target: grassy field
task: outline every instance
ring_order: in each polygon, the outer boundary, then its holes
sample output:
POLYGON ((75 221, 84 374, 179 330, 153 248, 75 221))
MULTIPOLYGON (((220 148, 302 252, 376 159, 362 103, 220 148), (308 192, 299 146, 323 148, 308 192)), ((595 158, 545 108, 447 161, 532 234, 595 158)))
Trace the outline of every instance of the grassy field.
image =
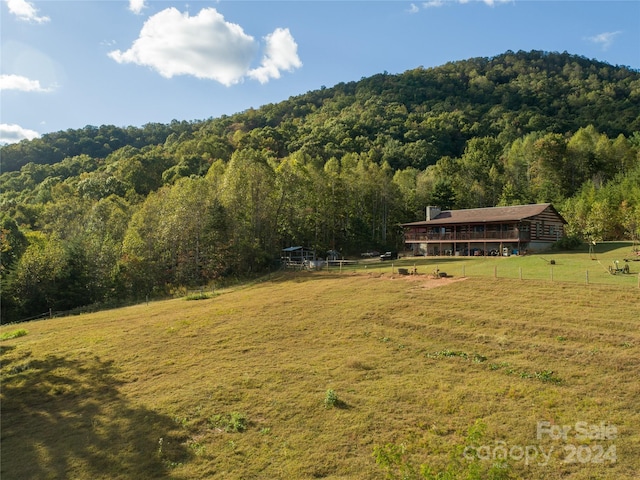
MULTIPOLYGON (((586 246, 573 251, 553 251, 535 255, 500 257, 411 257, 392 261, 362 261, 355 265, 343 267, 342 272, 372 270, 381 273, 397 273, 397 268, 416 267, 419 273, 428 274, 438 269, 454 276, 490 277, 567 282, 582 284, 595 284, 640 287, 640 257, 634 253, 632 242, 608 242, 596 245, 592 254, 586 246), (609 266, 622 268, 628 264, 630 273, 612 275, 609 271, 609 266)), ((337 267, 332 267, 332 271, 341 270, 337 267)))
MULTIPOLYGON (((343 273, 301 272, 271 277, 268 281, 221 291, 210 298, 190 302, 182 298, 96 313, 2 327, 1 476, 8 479, 100 478, 343 479, 420 478, 420 471, 449 472, 449 478, 632 479, 640 469, 640 329, 640 291, 635 277, 609 276, 616 284, 605 285, 492 277, 496 261, 500 271, 511 261, 527 262, 544 270, 549 266, 538 257, 514 257, 467 262, 465 279, 455 271, 462 263, 438 264, 454 278, 430 281, 426 275, 397 276, 376 263, 343 273), (503 447, 506 460, 498 462, 503 447)), ((431 269, 433 259, 420 259, 419 272, 431 269)), ((569 265, 569 257, 556 256, 558 270, 569 265)))

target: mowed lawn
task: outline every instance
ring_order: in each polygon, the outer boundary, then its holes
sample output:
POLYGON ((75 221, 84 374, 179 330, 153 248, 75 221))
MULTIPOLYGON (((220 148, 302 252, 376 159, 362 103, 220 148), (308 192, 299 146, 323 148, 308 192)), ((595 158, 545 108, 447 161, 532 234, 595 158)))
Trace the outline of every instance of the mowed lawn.
MULTIPOLYGON (((455 276, 502 278, 564 282, 583 284, 611 285, 633 287, 640 287, 640 245, 634 245, 630 242, 605 242, 595 245, 591 251, 586 244, 575 250, 567 251, 550 251, 538 254, 520 256, 498 257, 491 256, 481 257, 408 257, 393 261, 362 261, 357 264, 343 266, 342 272, 366 270, 382 273, 397 273, 397 268, 417 268, 419 273, 430 274, 437 268, 442 272, 455 276), (614 269, 624 270, 627 265, 629 273, 618 272, 614 269), (610 267, 614 270, 612 275, 610 267)), ((335 271, 341 268, 331 267, 335 271)))
POLYGON ((434 473, 449 468, 464 474, 474 465, 487 471, 506 448, 502 477, 534 479, 632 479, 640 469, 640 290, 632 285, 596 285, 484 277, 429 280, 426 275, 403 277, 373 270, 341 273, 316 272, 281 275, 264 282, 219 292, 211 298, 191 301, 176 299, 97 313, 1 327, 3 336, 24 328, 26 335, 2 341, 2 439, 1 477, 11 479, 219 478, 224 479, 376 479, 428 465, 434 473), (331 409, 325 405, 328 390, 333 390, 339 399, 331 409), (386 465, 380 452, 397 453, 386 465))

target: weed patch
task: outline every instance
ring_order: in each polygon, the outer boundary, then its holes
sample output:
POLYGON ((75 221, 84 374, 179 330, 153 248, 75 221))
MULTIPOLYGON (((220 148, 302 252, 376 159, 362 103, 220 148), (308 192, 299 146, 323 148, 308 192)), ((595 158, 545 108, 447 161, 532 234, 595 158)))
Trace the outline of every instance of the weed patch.
POLYGON ((205 454, 206 448, 202 443, 195 441, 188 441, 188 446, 193 452, 196 456, 201 456, 205 454))
POLYGON ((553 371, 547 370, 543 370, 545 371, 536 372, 534 373, 534 377, 544 382, 558 383, 562 383, 562 380, 556 376, 555 376, 553 371))
POLYGON ((532 373, 525 370, 520 370, 513 368, 507 361, 499 364, 490 364, 489 369, 494 371, 497 370, 504 370, 506 374, 519 376, 520 378, 527 379, 536 379, 542 381, 542 382, 558 384, 562 383, 562 379, 555 375, 553 371, 549 370, 536 371, 532 373))
POLYGON ((377 465, 385 472, 385 478, 391 480, 408 480, 412 479, 437 480, 456 480, 460 479, 473 480, 509 480, 514 478, 510 464, 503 458, 488 462, 479 460, 478 456, 469 456, 467 451, 473 451, 480 444, 484 437, 487 425, 481 422, 477 422, 468 429, 464 443, 454 446, 449 453, 449 458, 446 465, 437 467, 427 463, 417 464, 412 458, 410 450, 405 444, 388 443, 382 446, 376 445, 373 450, 373 456, 377 465))
POLYGON ((241 433, 246 431, 248 427, 248 422, 246 416, 242 413, 234 412, 230 414, 218 414, 209 418, 209 424, 215 428, 230 433, 241 433))
POLYGON ((24 336, 28 334, 27 330, 23 329, 18 329, 11 332, 7 332, 0 334, 0 341, 12 339, 24 336))
POLYGON ((190 301, 201 300, 205 300, 211 298, 211 295, 204 293, 193 293, 195 294, 190 294, 185 297, 185 300, 190 301))
POLYGON ((466 352, 462 351, 458 351, 446 349, 439 351, 425 354, 427 358, 436 359, 454 357, 458 357, 462 358, 466 360, 470 360, 475 363, 482 363, 486 361, 487 357, 476 353, 470 354, 466 352))

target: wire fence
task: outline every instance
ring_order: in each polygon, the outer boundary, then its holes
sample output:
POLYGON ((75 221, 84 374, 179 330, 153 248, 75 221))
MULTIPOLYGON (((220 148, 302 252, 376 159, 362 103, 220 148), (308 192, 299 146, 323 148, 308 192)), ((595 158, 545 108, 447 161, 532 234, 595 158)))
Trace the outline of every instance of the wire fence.
POLYGON ((558 264, 551 260, 546 266, 520 265, 515 263, 501 262, 497 259, 493 262, 437 261, 411 263, 411 261, 363 263, 347 263, 331 265, 327 264, 323 265, 321 271, 338 272, 363 272, 396 275, 414 275, 464 277, 477 277, 560 282, 589 285, 615 285, 640 289, 640 263, 630 266, 626 264, 614 264, 606 266, 600 262, 594 262, 590 268, 583 268, 564 263, 558 264))
MULTIPOLYGON (((408 275, 493 278, 558 282, 588 285, 609 285, 640 289, 640 262, 620 263, 614 262, 606 266, 600 261, 593 262, 591 268, 582 268, 566 264, 556 264, 552 261, 545 266, 521 265, 504 262, 494 263, 478 262, 434 260, 415 262, 408 260, 393 262, 374 262, 350 260, 340 260, 319 262, 302 266, 302 270, 338 273, 373 273, 393 275, 408 275)), ((151 301, 147 295, 146 300, 123 302, 116 305, 92 305, 65 311, 48 311, 8 322, 0 322, 2 326, 90 312, 110 308, 116 308, 151 301)), ((214 285, 177 289, 172 297, 195 296, 208 297, 215 295, 216 289, 214 285)))

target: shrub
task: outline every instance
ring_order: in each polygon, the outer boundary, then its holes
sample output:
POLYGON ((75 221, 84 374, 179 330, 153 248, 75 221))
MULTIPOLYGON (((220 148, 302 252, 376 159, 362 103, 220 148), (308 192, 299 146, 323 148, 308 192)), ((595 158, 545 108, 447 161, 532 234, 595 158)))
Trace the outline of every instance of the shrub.
POLYGON ((328 389, 326 392, 324 402, 325 408, 334 408, 332 407, 338 406, 337 405, 339 401, 337 393, 332 389, 328 389))
POLYGON ((555 242, 552 246, 553 249, 562 250, 574 250, 581 246, 583 242, 581 238, 576 235, 569 236, 564 236, 559 240, 555 242))

